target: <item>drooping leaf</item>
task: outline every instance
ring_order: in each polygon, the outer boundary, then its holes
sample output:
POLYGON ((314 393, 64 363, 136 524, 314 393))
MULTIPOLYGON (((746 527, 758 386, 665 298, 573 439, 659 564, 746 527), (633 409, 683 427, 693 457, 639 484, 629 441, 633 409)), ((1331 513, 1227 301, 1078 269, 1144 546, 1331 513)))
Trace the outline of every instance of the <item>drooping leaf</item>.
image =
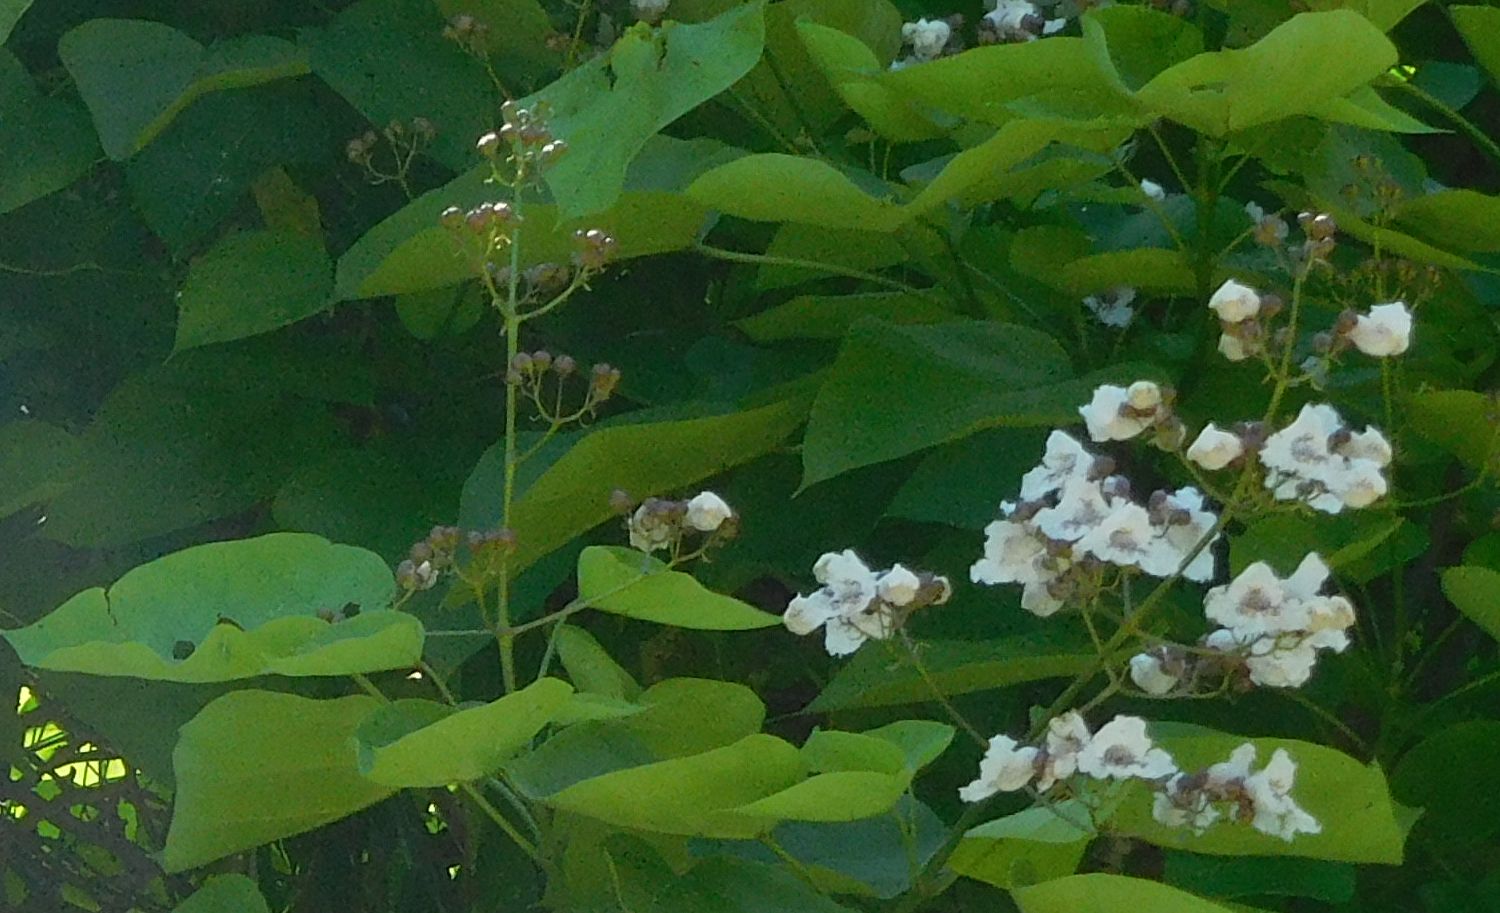
POLYGON ((1485 567, 1463 566, 1447 569, 1442 576, 1442 588, 1448 599, 1467 617, 1493 637, 1500 641, 1500 572, 1485 567))
POLYGON ((1500 229, 1496 223, 1500 218, 1500 198, 1466 189, 1449 189, 1417 197, 1404 202, 1395 213, 1397 223, 1414 234, 1445 248, 1468 252, 1494 252, 1500 249, 1500 229))
POLYGON ((1355 894, 1357 867, 1351 864, 1293 857, 1251 857, 1209 856, 1180 851, 1166 853, 1164 879, 1175 887, 1218 899, 1252 898, 1270 896, 1309 897, 1332 904, 1350 903, 1355 894))
POLYGON ((168 872, 179 872, 267 842, 307 831, 347 816, 395 792, 359 775, 353 739, 358 725, 380 704, 374 697, 354 696, 324 701, 275 692, 242 689, 215 700, 183 728, 174 756, 177 787, 171 823, 161 861, 168 872))
POLYGON ((90 111, 104 151, 111 159, 125 160, 149 143, 185 106, 206 93, 267 82, 308 73, 307 61, 295 45, 282 39, 257 34, 228 40, 207 47, 167 24, 145 20, 92 18, 62 36, 57 50, 90 111))
MULTIPOLYGON (((0 48, 0 214, 9 212, 65 187, 87 172, 96 158, 98 145, 85 111, 68 98, 41 94, 16 57, 0 48)), ((4 5, 0 2, 0 42, 6 30, 4 5)))
POLYGON ((571 687, 557 678, 543 678, 524 688, 484 705, 451 711, 442 705, 426 701, 399 701, 380 708, 361 724, 357 733, 360 771, 368 780, 391 787, 435 787, 480 779, 497 771, 503 761, 527 747, 534 736, 556 716, 573 692, 571 687))
POLYGON ((578 597, 597 610, 681 628, 713 630, 743 630, 777 625, 781 619, 738 600, 710 591, 689 574, 669 569, 664 562, 634 549, 621 547, 591 546, 583 550, 578 561, 578 597))
POLYGON ((1028 328, 998 323, 961 322, 922 326, 897 326, 866 318, 853 326, 812 406, 803 452, 804 488, 854 468, 888 460, 956 439, 986 427, 1070 423, 1088 392, 1073 377, 1065 352, 1049 337, 1028 328))
MULTIPOLYGON (((1038 680, 1075 675, 1093 666, 1094 654, 1082 645, 1055 644, 1029 636, 991 641, 943 641, 920 643, 923 663, 933 682, 948 696, 1038 680)), ((869 645, 843 666, 807 709, 818 712, 919 703, 935 699, 932 687, 907 657, 869 645)))
POLYGON ((871 46, 846 30, 802 19, 795 24, 797 36, 808 57, 821 71, 843 102, 862 117, 876 133, 894 142, 913 142, 942 136, 946 130, 918 105, 880 82, 879 77, 884 70, 871 46))
POLYGON ((641 687, 630 674, 613 659, 590 633, 576 625, 560 624, 555 635, 556 649, 561 663, 579 692, 630 700, 637 698, 641 692, 641 687))
POLYGON ((548 103, 552 108, 551 130, 570 144, 570 152, 545 175, 563 219, 604 211, 614 205, 624 184, 628 166, 654 134, 736 82, 760 60, 764 41, 764 3, 759 0, 731 7, 710 21, 696 24, 673 23, 657 31, 641 25, 626 31, 608 52, 579 67, 522 103, 548 103))
POLYGON ((110 587, 84 590, 32 625, 3 633, 24 662, 39 669, 198 683, 227 681, 265 675, 344 675, 412 666, 421 657, 422 627, 413 616, 387 610, 396 587, 388 566, 375 554, 306 534, 278 533, 261 537, 195 546, 135 568, 110 587))
POLYGON ((0 0, 0 45, 6 41, 20 19, 31 5, 34 0, 0 0))
POLYGON ((1475 720, 1448 726, 1433 733, 1404 754, 1392 775, 1392 788, 1401 800, 1424 810, 1414 827, 1414 840, 1446 853, 1491 845, 1500 831, 1500 773, 1490 761, 1500 749, 1500 721, 1475 720))
POLYGON ((177 351, 269 332, 324 310, 332 287, 332 265, 319 238, 286 231, 251 231, 228 236, 192 265, 179 298, 180 313, 175 347, 177 351))
POLYGON ((1397 533, 1405 524, 1403 518, 1368 514, 1352 513, 1344 515, 1326 515, 1276 514, 1257 521, 1231 542, 1229 573, 1236 576, 1253 561, 1266 561, 1282 575, 1289 575, 1308 553, 1317 551, 1332 570, 1337 570, 1368 555, 1397 533))
POLYGON ((1479 469, 1500 453, 1500 429, 1489 419, 1492 409, 1490 401, 1483 393, 1465 390, 1437 390, 1410 394, 1408 413, 1411 424, 1417 431, 1472 468, 1479 469))
POLYGON ((242 874, 222 874, 209 876, 193 894, 173 909, 173 913, 268 913, 268 906, 253 880, 242 874))
POLYGON ((717 167, 701 176, 688 188, 687 195, 702 205, 729 215, 758 221, 798 223, 834 229, 893 230, 899 213, 890 201, 870 195, 833 166, 819 159, 776 153, 765 153, 744 157, 717 167))
MULTIPOLYGON (((1113 913, 1120 910, 1151 910, 1157 913, 1232 913, 1231 909, 1169 886, 1143 879, 1103 873, 1069 876, 1015 889, 1011 894, 1021 913, 1113 913)), ((1254 913, 1250 908, 1239 908, 1246 913, 1254 913)))

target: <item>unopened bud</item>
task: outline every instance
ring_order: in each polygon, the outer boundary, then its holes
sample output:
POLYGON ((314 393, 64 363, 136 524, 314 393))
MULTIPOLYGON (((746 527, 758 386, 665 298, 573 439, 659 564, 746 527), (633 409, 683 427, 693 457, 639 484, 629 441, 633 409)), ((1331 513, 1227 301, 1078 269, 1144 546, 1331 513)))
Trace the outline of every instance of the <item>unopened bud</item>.
POLYGON ((590 380, 590 389, 594 399, 598 402, 603 402, 612 396, 618 386, 621 379, 621 371, 605 363, 599 363, 593 367, 590 380))
POLYGON ((413 117, 412 124, 412 131, 422 138, 430 140, 435 135, 436 131, 435 127, 429 119, 421 116, 413 117))
POLYGON ((614 489, 609 496, 609 505, 612 510, 619 514, 627 514, 634 508, 634 499, 624 489, 614 489))
POLYGON ((556 357, 553 363, 553 368, 559 377, 565 377, 569 376, 575 372, 577 367, 576 361, 569 355, 564 354, 556 357))
POLYGON ((533 365, 531 356, 527 353, 523 352, 519 352, 510 360, 510 370, 524 374, 529 373, 532 369, 533 365))
POLYGON ((551 353, 545 350, 537 350, 531 354, 532 363, 536 371, 543 372, 548 370, 552 363, 552 357, 551 353))
POLYGON ((499 152, 502 145, 502 140, 498 133, 491 131, 480 136, 476 143, 476 149, 482 155, 488 158, 496 156, 499 152))
POLYGON ((463 210, 456 206, 449 206, 443 210, 439 217, 440 224, 450 230, 456 230, 463 227, 465 220, 465 214, 463 210))

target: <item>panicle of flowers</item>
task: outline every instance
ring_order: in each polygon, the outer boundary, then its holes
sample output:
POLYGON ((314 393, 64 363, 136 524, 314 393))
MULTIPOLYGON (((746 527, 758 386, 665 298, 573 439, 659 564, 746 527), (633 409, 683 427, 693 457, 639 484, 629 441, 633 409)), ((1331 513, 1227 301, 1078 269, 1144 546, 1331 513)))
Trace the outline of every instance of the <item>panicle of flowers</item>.
POLYGON ((886 640, 896 633, 910 614, 920 608, 944 603, 951 597, 951 585, 945 577, 909 569, 899 563, 880 571, 872 570, 853 550, 823 554, 814 565, 813 576, 822 587, 810 593, 793 597, 783 616, 784 626, 800 637, 823 627, 825 648, 831 656, 845 656, 854 652, 868 640, 886 640))
MULTIPOLYGON (((1002 517, 987 526, 984 554, 969 570, 974 583, 1022 585, 1022 607, 1042 617, 1053 615, 1075 596, 1084 598, 1103 583, 1103 575, 1112 567, 1167 578, 1180 571, 1188 579, 1207 583, 1214 575, 1213 541, 1217 541, 1217 516, 1206 507, 1202 493, 1191 487, 1156 492, 1142 505, 1131 498, 1128 480, 1114 473, 1114 461, 1093 454, 1069 434, 1059 430, 1050 433, 1041 464, 1022 476, 1018 501, 1001 504, 1002 517)), ((1122 419, 1133 423, 1145 420, 1139 414, 1122 419)))
POLYGON ((679 564, 705 555, 713 548, 721 546, 738 536, 740 517, 721 496, 707 490, 683 501, 651 497, 636 505, 626 492, 617 490, 611 497, 611 505, 617 512, 627 515, 626 525, 631 546, 649 554, 662 550, 667 550, 671 564, 679 564))
POLYGON ((1066 18, 1047 19, 1036 4, 1025 0, 985 0, 989 10, 981 19, 978 26, 978 40, 980 44, 1015 43, 1034 41, 1041 37, 1054 34, 1066 26, 1066 18))
POLYGON ((1050 720, 1040 744, 1026 745, 1003 733, 990 738, 976 779, 959 790, 960 799, 970 803, 981 802, 997 794, 1031 788, 1042 795, 1065 792, 1091 803, 1097 800, 1097 784, 1144 782, 1153 792, 1153 818, 1168 827, 1189 827, 1201 832, 1218 821, 1247 822, 1257 830, 1289 841, 1299 833, 1318 833, 1321 825, 1291 798, 1297 765, 1284 750, 1278 749, 1264 769, 1252 771, 1257 751, 1252 743, 1241 744, 1226 761, 1192 773, 1182 772, 1174 758, 1151 739, 1145 719, 1119 714, 1094 733, 1076 710, 1050 720))
POLYGON ((417 592, 432 589, 445 574, 451 573, 465 580, 487 579, 501 570, 501 565, 515 549, 516 537, 510 529, 476 530, 466 532, 458 527, 440 525, 433 527, 425 538, 411 546, 406 557, 397 565, 395 577, 405 599, 417 592), (467 561, 461 561, 461 549, 467 545, 467 561))
POLYGON ((585 422, 596 414, 600 406, 614 396, 622 376, 620 370, 604 362, 595 364, 586 372, 582 372, 575 359, 565 354, 554 355, 545 349, 532 352, 519 352, 512 358, 505 375, 506 383, 518 389, 530 402, 536 413, 536 418, 547 425, 545 433, 547 439, 569 424, 585 422))

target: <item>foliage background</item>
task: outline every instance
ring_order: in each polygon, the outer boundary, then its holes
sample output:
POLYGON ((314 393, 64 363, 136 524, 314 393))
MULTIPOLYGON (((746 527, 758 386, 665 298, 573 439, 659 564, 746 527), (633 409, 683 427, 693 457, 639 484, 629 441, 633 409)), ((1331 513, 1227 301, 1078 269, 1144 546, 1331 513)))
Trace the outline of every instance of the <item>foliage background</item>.
MULTIPOLYGON (((989 73, 898 80, 908 97, 838 91, 854 69, 820 68, 799 18, 855 36, 881 68, 897 53, 901 21, 980 9, 866 0, 753 4, 676 0, 665 60, 619 57, 611 74, 587 62, 600 10, 628 23, 624 4, 594 4, 581 42, 569 43, 578 9, 526 0, 1 3, 0 183, 0 608, 7 626, 32 623, 76 593, 190 545, 292 529, 363 547, 394 563, 435 524, 494 525, 505 362, 498 326, 435 221, 441 207, 484 199, 471 142, 496 121, 501 92, 550 94, 572 150, 532 217, 536 260, 564 258, 571 228, 603 225, 621 239, 621 263, 535 330, 529 344, 620 367, 623 391, 594 428, 564 436, 539 458, 562 466, 516 525, 527 567, 515 584, 520 623, 567 603, 579 549, 621 539, 605 505, 609 490, 673 494, 710 480, 746 520, 740 541, 698 572, 705 584, 777 613, 821 552, 846 545, 962 575, 998 502, 1099 379, 1174 380, 1187 416, 1257 414, 1258 379, 1207 357, 1216 329, 1202 303, 1226 270, 1275 273, 1250 250, 1219 254, 1245 228, 1242 203, 1334 212, 1346 234, 1347 287, 1327 290, 1323 307, 1370 303, 1369 256, 1395 255, 1436 277, 1399 390, 1400 512, 1325 520, 1297 517, 1245 531, 1229 561, 1344 548, 1339 580, 1373 621, 1357 652, 1321 668, 1303 706, 1269 693, 1149 713, 1244 734, 1315 740, 1382 767, 1398 803, 1422 810, 1399 866, 1326 859, 1210 856, 1129 840, 1095 841, 1083 870, 1137 875, 1225 902, 1279 910, 1494 910, 1500 903, 1495 796, 1500 794, 1500 674, 1492 464, 1500 98, 1500 9, 1378 0, 1310 4, 1352 10, 1388 34, 1400 56, 1367 76, 1385 102, 1358 127, 1297 104, 1313 73, 1337 73, 1361 58, 1344 30, 1243 74, 1240 101, 1159 122, 1160 139, 1092 119, 1087 98, 1042 98, 1027 116, 1064 121, 938 184, 941 169, 1015 115, 989 73), (350 137, 418 116, 436 131, 399 179, 373 185, 345 154, 350 137), (1089 323, 1079 298, 1119 283, 1143 289, 1140 322, 1123 335, 1089 323), (441 38, 444 18, 467 11, 492 26, 480 58, 441 38), (1143 210, 1125 170, 1169 187, 1163 214, 1143 210), (1244 129, 1213 129, 1230 109, 1261 114, 1244 129), (1191 165, 1185 187, 1163 151, 1191 165)), ((2 825, 4 900, 17 908, 172 909, 204 880, 160 871, 179 728, 229 687, 24 670, 6 656, 0 675, 24 712, 0 718, 3 799, 35 810, 2 825)), ((216 866, 251 876, 275 910, 519 908, 542 900, 545 881, 439 789, 399 797, 216 866)), ((800 741, 815 724, 853 730, 940 712, 871 652, 839 665, 781 631, 693 632, 608 615, 580 621, 643 685, 688 675, 748 684, 766 703, 771 732, 800 741)), ((1037 624, 1006 595, 961 583, 952 605, 914 621, 964 714, 987 732, 1014 729, 1075 670, 1079 630, 1037 624)), ((782 909, 731 855, 652 909, 782 909)), ((1120 36, 1115 64, 1132 90, 1195 49, 1166 13, 1120 36)), ((1296 11, 1279 0, 1250 0, 1188 10, 1210 48, 1251 44, 1296 11)), ((483 638, 429 638, 425 658, 467 698, 500 692, 494 650, 483 638)), ((912 815, 953 822, 978 752, 960 741, 917 784, 912 815)), ((1380 420, 1380 372, 1350 367, 1329 394, 1362 419, 1380 420)), ((963 878, 930 908, 1004 908, 1008 892, 963 878)), ((473 628, 473 614, 432 602, 413 606, 428 632, 473 628)), ((263 678, 255 686, 327 699, 350 691, 336 681, 263 678)), ((565 910, 625 904, 580 875, 577 898, 546 898, 565 910)), ((643 883, 672 881, 660 858, 631 843, 622 851, 643 883)), ((1061 91, 1084 83, 1081 59, 1031 76, 1061 91)), ((879 842, 853 825, 829 839, 835 857, 879 842)), ((890 877, 877 861, 855 880, 890 877)), ((521 642, 529 666, 546 643, 521 642)))

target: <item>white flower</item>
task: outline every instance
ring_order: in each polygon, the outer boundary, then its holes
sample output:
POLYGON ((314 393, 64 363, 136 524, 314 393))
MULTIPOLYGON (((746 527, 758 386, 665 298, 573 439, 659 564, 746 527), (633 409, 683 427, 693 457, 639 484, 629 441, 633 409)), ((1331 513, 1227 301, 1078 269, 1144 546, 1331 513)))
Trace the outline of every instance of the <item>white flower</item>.
POLYGON ((1146 731, 1146 722, 1139 717, 1117 716, 1098 731, 1078 755, 1078 770, 1086 775, 1100 779, 1126 779, 1130 778, 1153 779, 1167 777, 1177 772, 1176 764, 1165 751, 1154 746, 1146 731))
POLYGON ((1023 21, 1026 17, 1038 15, 1037 7, 1026 0, 998 0, 989 4, 992 10, 981 17, 990 23, 998 31, 1005 33, 1023 32, 1023 21))
POLYGON ((1166 197, 1166 193, 1163 187, 1159 184, 1148 179, 1142 179, 1139 185, 1141 192, 1148 198, 1154 201, 1163 201, 1166 197))
POLYGON ((1293 423, 1269 436, 1258 458, 1265 467, 1305 479, 1324 482, 1343 463, 1334 464, 1329 439, 1343 427, 1342 419, 1332 407, 1326 404, 1306 404, 1293 423))
POLYGON ((1358 315, 1355 327, 1348 333, 1348 337, 1358 350, 1373 357, 1386 357, 1403 354, 1409 347, 1412 328, 1412 316, 1404 302, 1397 301, 1372 307, 1368 315, 1358 315))
POLYGON ((917 575, 900 564, 896 564, 882 574, 877 581, 877 591, 880 598, 888 604, 899 607, 908 605, 915 600, 922 584, 917 575))
POLYGON ((1218 342, 1218 350, 1228 361, 1237 362, 1243 361, 1250 357, 1251 351, 1240 338, 1228 333, 1222 333, 1218 342))
POLYGON ((1210 766, 1206 772, 1206 785, 1214 789, 1221 789, 1240 782, 1249 776, 1257 753, 1254 744, 1246 742, 1232 751, 1228 760, 1210 766))
POLYGON ((943 51, 951 38, 951 28, 947 22, 942 20, 930 20, 923 18, 916 22, 904 23, 902 30, 902 39, 913 48, 913 56, 918 62, 936 59, 943 51))
POLYGON ((670 0, 631 0, 631 7, 637 18, 647 22, 656 22, 662 18, 670 4, 670 0))
POLYGON ((1205 617, 1228 628, 1241 638, 1251 638, 1303 630, 1309 621, 1305 602, 1287 593, 1282 581, 1265 562, 1254 562, 1228 584, 1210 589, 1204 598, 1205 617))
POLYGON ((1142 416, 1130 408, 1127 388, 1111 385, 1102 385, 1095 389, 1091 403, 1078 409, 1084 419, 1091 439, 1096 442, 1131 439, 1150 427, 1154 414, 1142 416))
POLYGON ((1026 583, 1023 587, 1021 605, 1023 609, 1039 617, 1050 617, 1064 606, 1065 601, 1054 593, 1052 586, 1055 576, 1026 583))
MULTIPOLYGON (((1167 495, 1163 503, 1172 520, 1162 533, 1159 547, 1168 559, 1169 570, 1156 576, 1170 576, 1210 533, 1218 523, 1217 515, 1205 509, 1203 496, 1196 488, 1185 487, 1167 495)), ((1215 559, 1211 550, 1220 537, 1216 536, 1195 553, 1193 560, 1182 570, 1183 577, 1198 582, 1209 582, 1215 577, 1215 559)))
POLYGON ((1357 509, 1367 507, 1385 495, 1388 490, 1388 484, 1379 467, 1372 462, 1360 460, 1330 481, 1330 492, 1341 501, 1342 506, 1357 509))
POLYGON ((1066 482, 1056 506, 1040 510, 1033 519, 1036 528, 1050 539, 1065 542, 1074 542, 1095 529, 1112 513, 1113 507, 1098 481, 1090 481, 1086 478, 1074 477, 1066 482))
POLYGON ((1101 293, 1083 298, 1083 304, 1103 325, 1116 328, 1125 328, 1132 322, 1135 312, 1132 304, 1138 294, 1135 288, 1122 285, 1101 293))
MULTIPOLYGON (((1155 575, 1165 558, 1149 515, 1145 508, 1131 502, 1123 502, 1116 505, 1107 517, 1078 541, 1075 547, 1080 553, 1093 555, 1103 561, 1119 565, 1142 567, 1155 575)), ((1175 563, 1166 575, 1170 575, 1177 567, 1175 563)))
POLYGON ((1049 434, 1041 464, 1027 472, 1021 479, 1020 498, 1025 501, 1037 500, 1061 489, 1069 479, 1086 477, 1095 459, 1076 439, 1061 430, 1054 430, 1049 434))
POLYGON ((1243 454, 1244 446, 1239 436, 1221 429, 1211 422, 1200 433, 1187 450, 1186 457, 1203 468, 1214 471, 1224 468, 1243 454))
POLYGON ((1270 436, 1260 454, 1261 464, 1274 471, 1267 474, 1264 485, 1280 500, 1304 500, 1314 509, 1337 514, 1345 507, 1358 508, 1367 506, 1386 494, 1389 485, 1381 471, 1391 460, 1390 445, 1377 430, 1369 429, 1356 435, 1347 430, 1336 410, 1327 404, 1305 405, 1292 424, 1270 436))
POLYGON ((1044 746, 1043 769, 1037 783, 1037 791, 1044 792, 1058 781, 1066 779, 1077 772, 1079 755, 1092 739, 1092 734, 1082 716, 1075 711, 1069 711, 1049 721, 1044 746))
POLYGON ((704 491, 687 501, 686 518, 687 525, 701 532, 713 532, 719 529, 724 522, 734 517, 734 512, 722 498, 713 492, 704 491))
POLYGON ((1129 666, 1131 680, 1143 691, 1152 695, 1163 695, 1174 689, 1180 681, 1179 677, 1167 671, 1161 657, 1150 653, 1143 653, 1132 656, 1129 666))
POLYGON ((1032 583, 1042 578, 1038 560, 1045 555, 1046 546, 1026 525, 1006 520, 996 520, 985 527, 986 538, 983 556, 971 566, 970 577, 973 582, 987 584, 1014 583, 1032 583))
POLYGON ((1364 431, 1350 434, 1347 439, 1333 447, 1337 453, 1351 460, 1368 460, 1382 468, 1387 466, 1392 462, 1393 452, 1390 443, 1378 429, 1368 428, 1364 431))
POLYGON ((1273 246, 1283 242, 1289 234, 1289 226, 1285 220, 1274 214, 1267 214, 1259 204, 1252 201, 1245 204, 1244 210, 1255 225, 1254 233, 1256 241, 1262 245, 1273 246))
POLYGON ((1019 746, 1014 739, 1003 735, 997 735, 989 740, 987 749, 981 761, 979 775, 974 781, 960 789, 959 794, 963 801, 972 803, 982 801, 1000 792, 1010 792, 1022 789, 1030 783, 1036 775, 1036 760, 1039 753, 1037 747, 1019 746))
POLYGON ((1252 644, 1250 655, 1244 658, 1251 682, 1262 687, 1291 688, 1301 687, 1309 680, 1316 662, 1316 649, 1304 639, 1288 645, 1280 644, 1281 638, 1263 638, 1252 644))
POLYGON ((1189 827, 1196 833, 1201 833, 1221 818, 1221 812, 1213 803, 1208 793, 1203 790, 1191 790, 1184 787, 1185 776, 1179 773, 1171 778, 1161 792, 1155 793, 1152 810, 1153 818, 1158 822, 1169 827, 1189 827))
POLYGON ((1259 294, 1253 289, 1233 279, 1228 279, 1212 295, 1209 302, 1209 307, 1214 310, 1222 321, 1229 323, 1239 323, 1254 317, 1259 313, 1261 302, 1259 294))
POLYGON ((878 598, 877 576, 852 550, 822 555, 814 567, 814 576, 824 587, 808 595, 799 595, 792 600, 783 616, 783 623, 793 634, 806 635, 820 627, 825 628, 825 647, 830 655, 841 656, 854 652, 866 639, 887 636, 889 625, 884 613, 876 603, 878 598))
POLYGON ((1261 832, 1290 841, 1299 833, 1315 834, 1321 831, 1321 824, 1297 804, 1290 795, 1295 780, 1296 766, 1285 750, 1277 749, 1264 769, 1245 778, 1244 784, 1253 805, 1252 827, 1261 832))
POLYGON ((1159 385, 1150 381, 1135 381, 1126 390, 1127 401, 1132 408, 1143 412, 1155 410, 1163 404, 1163 395, 1159 385))
POLYGON ((660 509, 658 501, 648 500, 640 505, 633 514, 628 523, 629 542, 632 547, 648 553, 671 546, 678 532, 678 527, 666 513, 660 509))

